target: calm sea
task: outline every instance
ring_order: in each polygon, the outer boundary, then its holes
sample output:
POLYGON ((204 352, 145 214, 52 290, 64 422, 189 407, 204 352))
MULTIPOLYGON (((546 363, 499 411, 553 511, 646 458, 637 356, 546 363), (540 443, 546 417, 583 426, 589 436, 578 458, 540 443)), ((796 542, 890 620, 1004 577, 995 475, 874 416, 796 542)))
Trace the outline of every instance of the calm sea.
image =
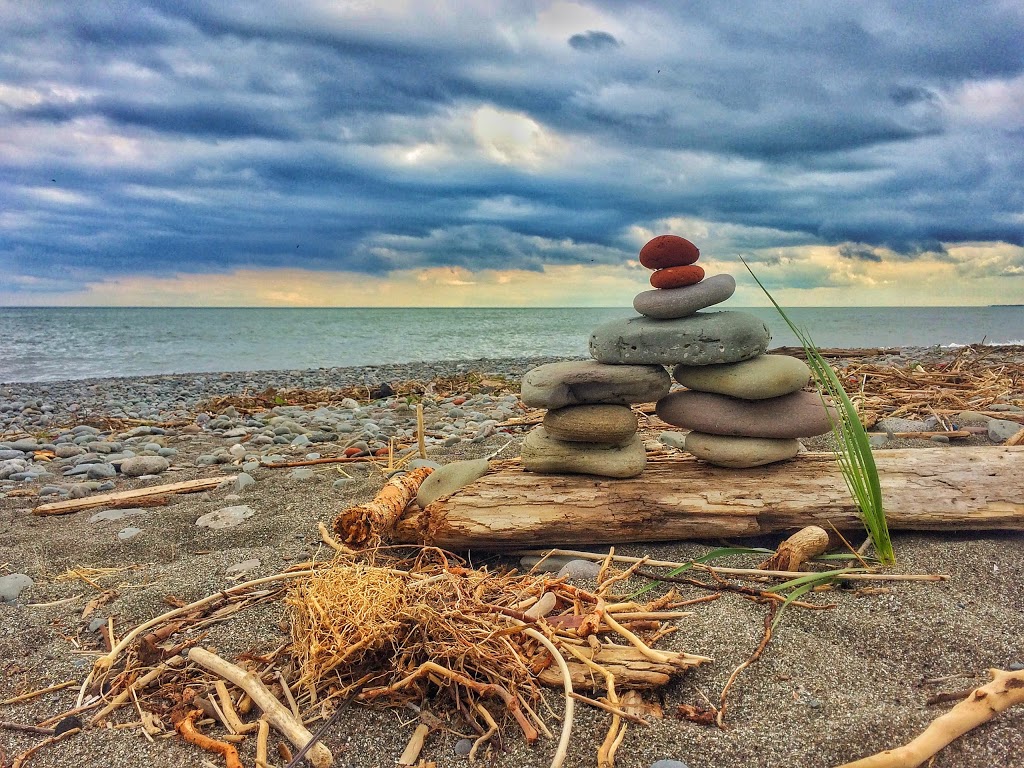
MULTIPOLYGON (((586 356, 589 332, 603 321, 634 314, 630 308, 553 308, 531 309, 485 308, 436 309, 320 308, 0 308, 0 382, 27 381, 214 371, 297 369, 491 357, 586 356)), ((977 343, 1024 344, 1024 306, 997 307, 857 308, 792 308, 790 316, 822 347, 924 346, 977 343)), ((773 309, 725 307, 745 310, 763 319, 773 331, 772 347, 798 343, 773 309)))

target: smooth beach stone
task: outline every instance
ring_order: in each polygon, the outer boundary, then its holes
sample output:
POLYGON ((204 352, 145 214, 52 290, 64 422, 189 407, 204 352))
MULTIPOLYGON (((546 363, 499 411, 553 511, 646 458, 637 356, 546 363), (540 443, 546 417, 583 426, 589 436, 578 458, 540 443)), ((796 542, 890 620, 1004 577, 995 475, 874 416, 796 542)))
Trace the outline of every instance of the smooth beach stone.
POLYGON ((644 245, 639 254, 639 260, 642 265, 650 269, 660 269, 669 267, 691 265, 699 259, 699 250, 693 243, 686 239, 675 235, 661 235, 654 238, 644 245))
POLYGON ((482 477, 489 470, 489 463, 487 459, 476 459, 452 462, 434 470, 421 484, 417 494, 417 502, 422 509, 441 497, 449 495, 482 477))
POLYGON ((797 439, 779 439, 717 435, 691 431, 686 437, 685 450, 697 458, 713 465, 731 468, 749 468, 790 459, 797 455, 801 446, 797 439))
MULTIPOLYGON (((834 408, 825 409, 818 392, 794 392, 780 397, 763 400, 744 400, 717 394, 693 391, 679 391, 662 398, 655 407, 658 417, 670 424, 709 434, 750 437, 789 438, 809 437, 830 432, 832 428, 829 411, 832 419, 839 419, 834 408)), ((688 437, 685 449, 690 449, 688 437)))
POLYGON ((658 319, 672 319, 684 317, 706 308, 719 304, 732 296, 736 287, 735 279, 729 274, 719 274, 707 278, 693 285, 669 289, 658 289, 641 292, 634 297, 633 306, 637 312, 648 317, 658 319))
POLYGON ((1000 443, 1004 442, 1024 428, 1024 425, 1013 421, 993 418, 988 421, 988 437, 993 442, 1000 443))
POLYGON ((32 578, 25 574, 17 573, 12 573, 0 577, 0 602, 12 602, 16 600, 24 590, 32 586, 34 582, 32 578))
POLYGON ((222 508, 203 515, 195 521, 195 525, 215 529, 223 529, 237 526, 244 520, 254 515, 254 510, 246 505, 236 505, 222 508))
POLYGON ((696 284, 703 280, 705 274, 703 268, 695 265, 671 267, 655 271, 650 278, 651 285, 657 289, 675 289, 696 284))
POLYGON ((748 359, 764 353, 771 338, 767 326, 755 316, 745 312, 724 311, 703 313, 698 312, 683 318, 668 320, 657 320, 642 316, 613 320, 603 324, 594 330, 589 341, 590 355, 599 362, 614 365, 628 364, 705 365, 728 363, 748 359))
POLYGON ((653 402, 667 394, 671 386, 671 380, 666 370, 659 365, 606 365, 592 361, 570 361, 543 365, 527 372, 523 378, 520 395, 523 403, 531 407, 553 409, 571 405, 607 403, 623 405, 633 403, 653 402))
POLYGON ((750 359, 730 364, 700 366, 680 365, 674 368, 673 377, 676 381, 691 390, 716 393, 749 400, 759 400, 782 396, 801 389, 810 381, 811 373, 805 362, 787 355, 761 355, 750 359))
POLYGON ((557 474, 565 473, 594 475, 617 478, 634 477, 642 473, 646 463, 646 452, 643 442, 637 434, 624 444, 586 443, 561 441, 550 438, 543 426, 538 426, 527 435, 521 447, 521 457, 524 468, 528 471, 540 473, 557 474))
POLYGON ((155 475, 164 472, 169 468, 170 464, 166 458, 159 456, 137 456, 125 459, 121 462, 120 469, 121 473, 130 477, 140 477, 144 475, 155 475))
POLYGON ((620 443, 629 439, 637 430, 637 418, 629 407, 620 405, 602 404, 571 406, 548 411, 542 423, 548 434, 553 439, 574 442, 620 443))

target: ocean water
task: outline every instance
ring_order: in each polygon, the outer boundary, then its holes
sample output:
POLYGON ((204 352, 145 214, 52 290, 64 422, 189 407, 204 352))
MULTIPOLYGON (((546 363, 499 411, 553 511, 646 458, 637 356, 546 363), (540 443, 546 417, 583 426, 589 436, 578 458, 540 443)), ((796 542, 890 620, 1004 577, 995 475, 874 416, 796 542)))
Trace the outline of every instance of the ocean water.
MULTIPOLYGON (((588 336, 595 326, 607 320, 634 314, 631 308, 299 308, 0 308, 0 382, 33 381, 214 371, 298 369, 439 360, 542 356, 586 356, 588 336)), ((917 307, 795 308, 786 311, 822 347, 926 346, 977 343, 1024 344, 1024 306, 988 307, 917 307)), ((774 309, 725 306, 721 309, 750 311, 766 322, 773 332, 772 347, 798 344, 774 309)))

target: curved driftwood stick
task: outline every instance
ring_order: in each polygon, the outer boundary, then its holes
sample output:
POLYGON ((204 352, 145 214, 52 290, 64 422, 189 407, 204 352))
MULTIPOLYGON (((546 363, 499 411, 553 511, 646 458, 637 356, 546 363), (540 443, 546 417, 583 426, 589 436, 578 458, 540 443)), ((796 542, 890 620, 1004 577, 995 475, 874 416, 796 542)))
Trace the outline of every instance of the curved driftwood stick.
MULTIPOLYGON (((263 711, 267 721, 279 731, 295 746, 301 750, 314 736, 305 727, 301 720, 295 717, 271 692, 258 677, 243 669, 202 648, 193 647, 188 654, 190 660, 219 675, 246 692, 257 706, 263 711)), ((326 768, 334 763, 332 752, 323 743, 317 743, 308 751, 308 758, 315 768, 326 768)))
POLYGON ((918 736, 906 745, 839 766, 839 768, 916 768, 957 738, 992 718, 996 714, 1011 706, 1024 703, 1024 671, 1009 672, 990 668, 991 682, 974 690, 968 697, 956 705, 948 712, 938 717, 918 736))

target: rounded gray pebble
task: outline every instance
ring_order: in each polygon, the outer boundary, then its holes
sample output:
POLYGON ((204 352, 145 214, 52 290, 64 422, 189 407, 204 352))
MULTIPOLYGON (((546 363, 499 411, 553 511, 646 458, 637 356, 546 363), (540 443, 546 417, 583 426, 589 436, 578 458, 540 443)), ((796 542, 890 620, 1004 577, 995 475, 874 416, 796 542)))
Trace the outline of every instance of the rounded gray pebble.
POLYGON ((0 601, 5 601, 12 602, 17 599, 24 590, 32 586, 34 582, 28 575, 19 573, 12 573, 4 576, 0 577, 0 601))
POLYGON ((687 764, 681 761, 672 759, 659 759, 652 764, 650 768, 688 768, 687 764))
POLYGON ((455 754, 459 756, 468 756, 472 748, 474 741, 471 739, 465 738, 457 741, 454 747, 455 754))
POLYGON ((141 529, 134 527, 129 527, 119 531, 117 535, 119 540, 124 541, 129 541, 135 538, 142 533, 141 529))

